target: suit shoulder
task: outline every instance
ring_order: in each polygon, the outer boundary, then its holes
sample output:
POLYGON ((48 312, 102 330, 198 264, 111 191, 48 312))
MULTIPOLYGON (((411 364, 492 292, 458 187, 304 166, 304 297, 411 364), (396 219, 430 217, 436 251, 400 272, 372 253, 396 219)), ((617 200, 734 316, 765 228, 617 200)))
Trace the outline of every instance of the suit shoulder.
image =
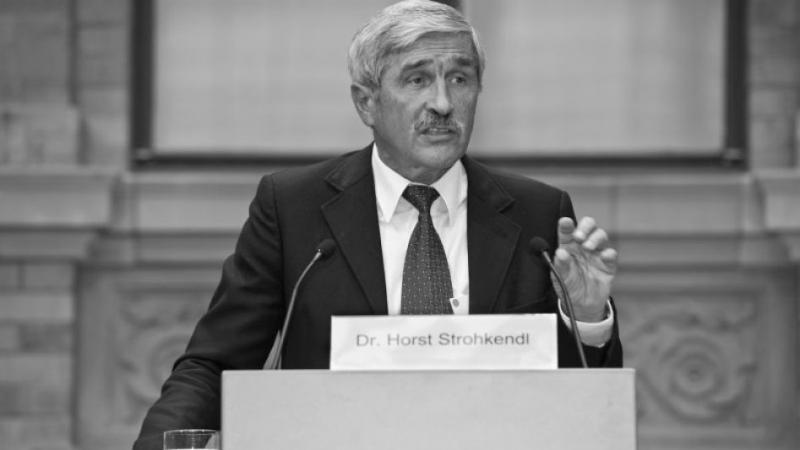
POLYGON ((264 176, 272 178, 275 184, 283 186, 285 185, 289 186, 323 180, 328 174, 345 161, 358 152, 351 152, 345 154, 307 165, 282 169, 264 176))
POLYGON ((318 162, 302 166, 287 168, 262 176, 259 185, 257 195, 263 195, 265 189, 269 189, 277 196, 290 195, 323 191, 328 192, 329 186, 326 180, 341 167, 350 165, 369 156, 365 149, 351 152, 318 162))
POLYGON ((519 174, 484 166, 489 173, 499 185, 509 193, 512 197, 519 198, 535 197, 539 199, 550 199, 559 200, 564 196, 568 196, 566 191, 536 179, 519 174))

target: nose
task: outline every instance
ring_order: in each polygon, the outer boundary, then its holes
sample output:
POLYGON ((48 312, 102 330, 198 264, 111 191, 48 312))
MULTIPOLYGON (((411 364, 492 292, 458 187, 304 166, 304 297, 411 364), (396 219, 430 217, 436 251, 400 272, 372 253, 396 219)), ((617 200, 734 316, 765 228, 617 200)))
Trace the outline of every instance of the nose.
POLYGON ((442 116, 448 116, 453 110, 453 105, 451 99, 451 95, 445 79, 443 78, 437 78, 437 80, 433 86, 434 91, 432 94, 433 96, 429 102, 429 108, 435 112, 442 116))

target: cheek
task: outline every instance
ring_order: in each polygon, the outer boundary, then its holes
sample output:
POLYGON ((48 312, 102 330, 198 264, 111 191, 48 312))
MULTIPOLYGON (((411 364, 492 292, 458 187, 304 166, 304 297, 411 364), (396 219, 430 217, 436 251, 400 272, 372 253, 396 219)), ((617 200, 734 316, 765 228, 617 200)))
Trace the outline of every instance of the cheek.
POLYGON ((463 115, 468 116, 474 115, 476 109, 477 103, 477 98, 464 98, 458 105, 459 109, 463 115))
POLYGON ((454 98, 454 101, 460 111, 465 112, 474 111, 476 107, 478 97, 477 93, 471 91, 467 92, 464 92, 454 98))
POLYGON ((465 101, 465 102, 457 104, 456 109, 455 107, 454 117, 458 122, 461 126, 469 130, 472 126, 474 120, 475 106, 474 102, 465 101))
POLYGON ((407 106, 403 105, 396 105, 396 108, 393 108, 390 118, 391 122, 390 126, 396 129, 401 130, 413 129, 415 121, 416 123, 417 115, 415 111, 407 106))

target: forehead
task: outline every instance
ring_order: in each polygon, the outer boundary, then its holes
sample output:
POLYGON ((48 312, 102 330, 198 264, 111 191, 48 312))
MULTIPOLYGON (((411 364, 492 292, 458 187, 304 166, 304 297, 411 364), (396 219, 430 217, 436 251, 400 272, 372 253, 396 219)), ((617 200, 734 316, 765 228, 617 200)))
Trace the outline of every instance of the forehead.
POLYGON ((477 69, 478 65, 478 60, 471 36, 467 33, 428 33, 419 38, 410 46, 389 56, 387 60, 387 70, 403 70, 409 67, 417 67, 437 63, 451 63, 457 65, 463 65, 472 66, 477 69))

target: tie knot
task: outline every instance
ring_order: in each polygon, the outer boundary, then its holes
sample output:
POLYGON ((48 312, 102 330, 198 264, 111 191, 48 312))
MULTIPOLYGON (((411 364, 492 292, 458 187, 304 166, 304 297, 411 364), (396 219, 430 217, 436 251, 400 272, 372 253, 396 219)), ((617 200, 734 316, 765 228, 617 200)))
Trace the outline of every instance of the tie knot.
POLYGON ((428 186, 418 185, 408 185, 404 191, 402 196, 414 206, 420 213, 429 214, 430 208, 435 199, 439 197, 438 191, 434 188, 428 186))

